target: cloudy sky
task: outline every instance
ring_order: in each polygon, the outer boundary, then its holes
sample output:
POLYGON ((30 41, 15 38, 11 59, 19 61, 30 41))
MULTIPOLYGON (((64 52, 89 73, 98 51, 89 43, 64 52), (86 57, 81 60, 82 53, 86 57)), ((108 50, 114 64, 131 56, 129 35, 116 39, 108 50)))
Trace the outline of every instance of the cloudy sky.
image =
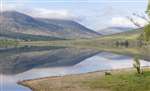
MULTIPOLYGON (((27 14, 35 17, 48 18, 67 19, 71 19, 76 21, 84 25, 89 28, 96 30, 99 30, 108 27, 115 26, 132 27, 136 27, 125 17, 129 16, 131 17, 133 13, 137 13, 143 15, 145 10, 146 10, 147 4, 147 0, 1 0, 1 10, 14 10, 26 13, 27 14)), ((142 24, 145 24, 145 22, 140 19, 138 19, 136 20, 142 24)))

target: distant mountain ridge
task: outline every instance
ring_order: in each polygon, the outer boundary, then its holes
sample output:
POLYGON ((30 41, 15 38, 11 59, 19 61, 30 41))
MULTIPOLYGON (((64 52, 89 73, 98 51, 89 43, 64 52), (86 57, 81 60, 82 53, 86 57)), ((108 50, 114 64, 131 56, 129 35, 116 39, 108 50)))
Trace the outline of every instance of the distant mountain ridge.
POLYGON ((19 34, 23 35, 23 34, 32 36, 42 36, 58 38, 64 38, 68 39, 77 38, 90 38, 99 36, 100 34, 92 30, 91 30, 76 22, 71 20, 67 20, 51 19, 45 19, 39 18, 41 19, 35 18, 34 18, 25 14, 15 11, 6 11, 4 12, 0 12, 2 13, 0 17, 0 35, 2 35, 4 34, 8 36, 8 38, 10 34, 12 37, 11 33, 17 33, 18 37, 20 38, 19 34))
POLYGON ((134 28, 128 27, 109 27, 101 30, 99 30, 97 31, 103 35, 109 35, 123 32, 130 31, 134 30, 134 28))

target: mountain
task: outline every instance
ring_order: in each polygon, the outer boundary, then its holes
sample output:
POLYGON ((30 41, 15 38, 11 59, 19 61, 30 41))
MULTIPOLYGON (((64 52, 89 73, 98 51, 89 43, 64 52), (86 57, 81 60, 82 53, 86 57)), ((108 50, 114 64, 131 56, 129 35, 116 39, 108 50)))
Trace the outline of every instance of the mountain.
POLYGON ((32 37, 36 39, 36 37, 40 37, 53 38, 63 38, 67 39, 78 38, 90 38, 99 36, 100 34, 91 30, 76 22, 71 20, 67 20, 49 19, 41 19, 35 18, 19 12, 13 11, 5 11, 0 13, 3 13, 0 16, 0 36, 14 37, 21 38, 22 40, 22 37, 25 39, 29 37, 32 37), (23 36, 25 35, 26 37, 24 38, 23 36))
POLYGON ((50 24, 56 25, 64 29, 63 30, 64 35, 61 36, 68 37, 66 36, 70 37, 75 36, 76 37, 87 38, 96 37, 100 35, 101 35, 101 34, 90 29, 89 29, 82 25, 76 22, 71 20, 67 20, 53 19, 39 19, 40 21, 50 24), (85 37, 82 37, 83 36, 85 37))
POLYGON ((97 31, 103 35, 109 35, 123 32, 134 30, 133 28, 129 27, 110 27, 97 31))

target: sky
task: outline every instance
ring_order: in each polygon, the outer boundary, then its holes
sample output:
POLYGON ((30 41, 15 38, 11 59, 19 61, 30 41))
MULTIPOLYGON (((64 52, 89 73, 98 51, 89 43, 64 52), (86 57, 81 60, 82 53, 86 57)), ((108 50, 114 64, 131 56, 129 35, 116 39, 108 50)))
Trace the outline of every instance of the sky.
POLYGON ((144 15, 147 5, 147 0, 1 0, 1 9, 2 11, 9 10, 13 10, 17 11, 22 12, 29 15, 34 17, 47 18, 66 19, 72 20, 76 21, 85 26, 96 31, 99 30, 109 27, 115 26, 116 27, 136 27, 125 17, 131 17, 136 18, 137 22, 138 22, 141 24, 145 25, 146 22, 136 17, 133 17, 132 13, 136 13, 140 15, 144 15))

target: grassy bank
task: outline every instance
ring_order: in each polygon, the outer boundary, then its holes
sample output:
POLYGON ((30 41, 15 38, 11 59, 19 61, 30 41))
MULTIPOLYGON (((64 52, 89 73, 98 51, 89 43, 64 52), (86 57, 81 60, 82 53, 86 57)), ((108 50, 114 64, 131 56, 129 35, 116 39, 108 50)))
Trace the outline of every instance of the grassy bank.
POLYGON ((1 39, 0 42, 0 48, 2 48, 13 47, 18 45, 18 42, 15 40, 7 40, 1 39))
POLYGON ((123 74, 121 73, 116 75, 105 77, 100 78, 96 78, 92 80, 86 81, 83 82, 86 84, 91 88, 96 90, 96 89, 98 90, 100 88, 108 89, 108 87, 110 91, 150 91, 150 72, 146 71, 143 75, 139 75, 131 73, 123 73, 123 74))
POLYGON ((24 81, 19 84, 21 84, 30 88, 34 91, 150 91, 150 68, 146 68, 144 74, 142 75, 138 75, 134 69, 125 69, 113 71, 111 71, 111 75, 104 76, 106 75, 102 72, 96 72, 84 74, 77 75, 73 75, 61 77, 50 77, 39 79, 24 81))

